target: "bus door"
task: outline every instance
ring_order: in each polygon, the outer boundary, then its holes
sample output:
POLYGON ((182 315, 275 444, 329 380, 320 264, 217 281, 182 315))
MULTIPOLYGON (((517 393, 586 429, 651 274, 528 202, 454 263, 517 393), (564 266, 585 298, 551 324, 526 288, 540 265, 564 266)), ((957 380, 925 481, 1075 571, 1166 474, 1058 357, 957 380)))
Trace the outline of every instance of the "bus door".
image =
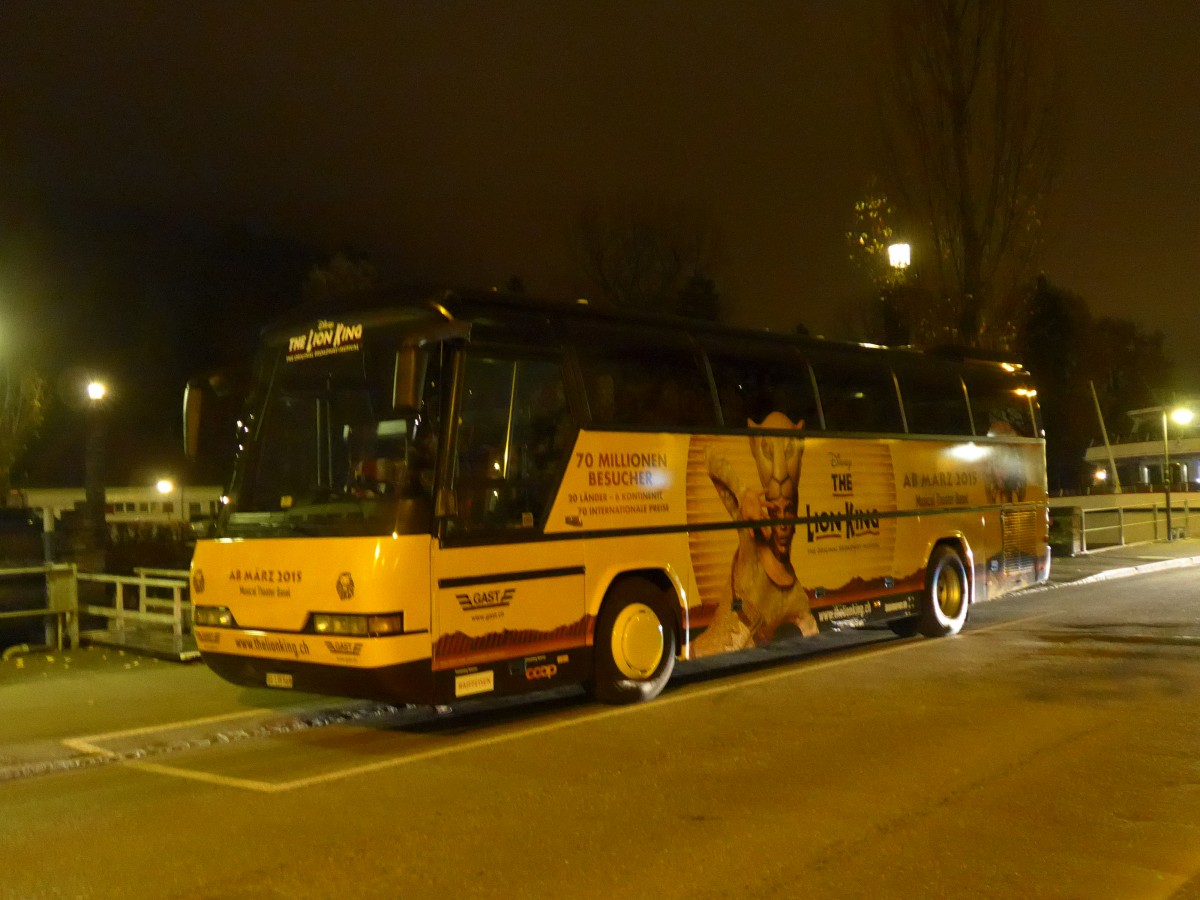
POLYGON ((543 528, 568 459, 576 429, 568 407, 561 361, 547 356, 518 356, 467 348, 456 361, 457 383, 447 474, 453 507, 433 545, 433 665, 438 694, 447 700, 493 693, 509 693, 587 677, 583 540, 544 539, 543 528))

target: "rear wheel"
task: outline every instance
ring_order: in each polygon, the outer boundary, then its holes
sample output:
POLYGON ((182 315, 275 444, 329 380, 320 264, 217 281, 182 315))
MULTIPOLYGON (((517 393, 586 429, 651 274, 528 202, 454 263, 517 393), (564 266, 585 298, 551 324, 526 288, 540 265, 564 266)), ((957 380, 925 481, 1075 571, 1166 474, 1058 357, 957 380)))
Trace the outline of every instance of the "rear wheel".
POLYGON ((641 579, 622 584, 603 605, 597 624, 594 647, 595 662, 593 678, 589 685, 592 695, 603 702, 621 704, 651 699, 659 694, 669 679, 675 663, 676 639, 673 621, 664 593, 641 579))
POLYGON ((926 570, 925 589, 917 629, 922 635, 936 637, 956 634, 960 632, 966 620, 968 612, 968 583, 966 569, 961 557, 955 550, 946 545, 938 545, 932 553, 926 570))

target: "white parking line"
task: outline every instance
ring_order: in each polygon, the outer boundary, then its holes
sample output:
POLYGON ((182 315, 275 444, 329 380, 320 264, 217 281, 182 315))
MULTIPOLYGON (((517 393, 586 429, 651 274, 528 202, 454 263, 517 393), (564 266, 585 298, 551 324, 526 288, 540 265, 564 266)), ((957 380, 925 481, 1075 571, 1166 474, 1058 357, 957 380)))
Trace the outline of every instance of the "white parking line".
MULTIPOLYGON (((120 764, 142 771, 263 793, 280 793, 489 747, 637 712, 647 713, 678 703, 721 694, 851 663, 922 647, 937 647, 939 640, 908 640, 882 646, 873 644, 864 652, 853 652, 775 669, 758 675, 729 677, 694 689, 686 687, 658 698, 649 704, 595 708, 569 718, 419 751, 392 758, 282 782, 272 782, 232 777, 141 760, 123 760, 120 764)), ((118 756, 113 752, 95 746, 95 741, 175 729, 191 725, 248 715, 262 711, 251 711, 106 734, 79 739, 67 746, 92 747, 89 751, 118 756)), ((1051 612, 1039 614, 969 630, 960 637, 967 638, 999 629, 1047 618, 1051 612)))
POLYGON ((110 757, 120 757, 118 753, 97 745, 96 741, 107 741, 146 734, 151 734, 181 729, 188 727, 262 714, 266 710, 254 709, 243 711, 137 728, 61 740, 61 744, 69 748, 80 752, 110 757))

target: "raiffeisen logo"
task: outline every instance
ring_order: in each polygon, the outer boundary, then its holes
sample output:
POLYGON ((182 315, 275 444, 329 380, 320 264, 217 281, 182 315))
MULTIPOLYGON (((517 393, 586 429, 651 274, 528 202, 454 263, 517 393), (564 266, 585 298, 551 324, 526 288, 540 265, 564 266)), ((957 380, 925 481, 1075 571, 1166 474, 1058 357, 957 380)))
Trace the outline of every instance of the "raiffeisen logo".
POLYGON ((844 511, 813 511, 807 504, 805 508, 807 539, 809 543, 831 539, 851 539, 868 535, 878 535, 880 531, 880 517, 878 509, 865 510, 857 507, 851 502, 846 502, 844 511))
POLYGON ((355 350, 359 348, 363 337, 363 323, 348 324, 322 320, 305 334, 295 335, 289 338, 287 356, 288 361, 293 361, 355 350))

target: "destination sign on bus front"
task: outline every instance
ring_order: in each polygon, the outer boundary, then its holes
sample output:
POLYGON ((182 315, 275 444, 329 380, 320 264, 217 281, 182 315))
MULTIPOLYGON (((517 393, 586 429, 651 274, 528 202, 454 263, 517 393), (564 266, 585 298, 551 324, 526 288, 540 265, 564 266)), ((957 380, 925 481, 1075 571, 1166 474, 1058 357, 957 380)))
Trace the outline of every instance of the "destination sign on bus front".
POLYGON ((313 328, 302 334, 290 336, 288 341, 287 360, 291 362, 361 349, 363 336, 363 326, 361 322, 350 324, 322 320, 313 328))

